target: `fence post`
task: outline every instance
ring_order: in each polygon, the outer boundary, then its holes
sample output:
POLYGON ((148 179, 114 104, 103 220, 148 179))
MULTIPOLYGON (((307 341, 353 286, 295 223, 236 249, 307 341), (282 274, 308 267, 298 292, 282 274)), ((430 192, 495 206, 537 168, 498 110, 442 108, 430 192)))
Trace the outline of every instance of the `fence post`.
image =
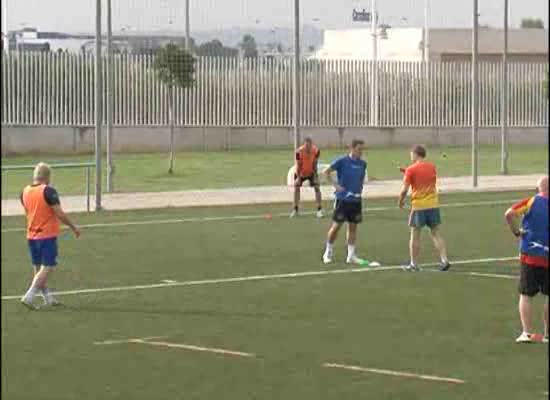
POLYGON ((90 211, 90 167, 87 167, 86 170, 86 209, 89 214, 90 211))

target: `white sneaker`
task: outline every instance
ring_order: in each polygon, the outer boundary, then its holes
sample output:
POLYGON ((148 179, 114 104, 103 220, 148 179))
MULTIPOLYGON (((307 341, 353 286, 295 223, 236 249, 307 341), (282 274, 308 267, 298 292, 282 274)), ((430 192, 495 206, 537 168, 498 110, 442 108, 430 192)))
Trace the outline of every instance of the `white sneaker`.
POLYGON ((292 218, 294 218, 298 216, 298 212, 295 210, 293 210, 290 215, 289 217, 292 218))
POLYGON ((331 264, 333 261, 333 254, 330 252, 325 252, 323 256, 323 263, 326 264, 331 264))
POLYGON ((323 210, 318 210, 316 214, 316 217, 319 218, 324 218, 325 214, 324 214, 323 210))
POLYGON ((54 297, 50 295, 46 300, 45 298, 45 305, 55 307, 61 306, 64 305, 60 302, 54 297))
POLYGON ((20 301, 22 305, 26 307, 31 310, 38 310, 38 307, 30 300, 24 297, 20 299, 20 301))
POLYGON ((402 267, 403 270, 409 272, 417 272, 421 270, 417 265, 416 265, 409 264, 402 267))
POLYGON ((533 341, 531 336, 533 336, 530 334, 525 332, 521 332, 523 333, 516 339, 516 343, 520 344, 523 343, 532 343, 533 341))

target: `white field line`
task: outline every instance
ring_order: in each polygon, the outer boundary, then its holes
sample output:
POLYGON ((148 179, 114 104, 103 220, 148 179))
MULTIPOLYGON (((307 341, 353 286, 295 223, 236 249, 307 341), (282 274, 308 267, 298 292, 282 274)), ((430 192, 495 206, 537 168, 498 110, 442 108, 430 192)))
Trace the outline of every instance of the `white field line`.
POLYGON ((112 340, 97 342, 92 343, 95 345, 108 345, 123 344, 130 343, 135 340, 139 340, 143 341, 148 340, 152 340, 165 339, 168 337, 166 336, 154 336, 150 337, 138 338, 132 339, 112 340))
MULTIPOLYGON (((248 276, 241 277, 179 282, 143 285, 114 287, 74 290, 54 292, 51 294, 58 295, 71 295, 86 294, 108 292, 114 292, 144 290, 158 288, 188 286, 215 285, 229 283, 281 279, 296 278, 312 276, 323 276, 327 275, 372 272, 401 269, 403 267, 395 265, 395 266, 368 268, 359 268, 324 270, 279 274, 248 276)), ((456 265, 467 264, 488 263, 514 260, 518 257, 505 257, 501 258, 488 258, 452 261, 456 265)), ((20 299, 22 295, 9 295, 7 296, 2 296, 2 301, 7 300, 15 300, 20 299)), ((432 267, 438 265, 437 263, 424 264, 423 267, 432 267)))
POLYGON ((472 276, 485 277, 495 278, 510 279, 514 279, 512 280, 518 279, 518 276, 511 275, 495 274, 482 273, 474 272, 469 272, 468 275, 472 276))
POLYGON ((255 354, 243 352, 229 350, 216 348, 204 347, 192 345, 172 343, 167 342, 147 341, 146 340, 134 339, 129 343, 134 343, 145 344, 153 346, 158 346, 163 347, 183 349, 187 350, 203 352, 207 352, 225 355, 232 356, 245 357, 254 358, 255 354))
MULTIPOLYGON (((137 221, 130 221, 106 223, 86 224, 78 227, 87 229, 94 228, 123 227, 128 226, 152 225, 175 224, 185 223, 208 222, 237 221, 256 220, 266 219, 266 214, 257 214, 255 215, 242 215, 211 217, 200 217, 177 219, 165 219, 137 221)), ((444 204, 439 207, 450 208, 475 207, 493 205, 510 204, 517 200, 498 200, 494 201, 469 202, 444 204)), ((365 213, 385 211, 398 210, 398 207, 381 207, 365 208, 365 213)), ((26 228, 8 228, 0 230, 2 233, 25 232, 26 228)), ((287 217, 289 213, 280 213, 272 215, 274 217, 287 217)), ((312 215, 317 212, 303 212, 302 215, 312 215)))
POLYGON ((184 344, 154 341, 152 340, 166 338, 166 336, 163 337, 154 337, 119 340, 114 340, 98 342, 94 342, 95 345, 105 345, 128 344, 144 344, 148 345, 172 348, 176 348, 194 351, 215 353, 224 355, 246 357, 255 357, 255 354, 224 349, 184 344))
POLYGON ((466 382, 463 380, 452 378, 418 374, 407 372, 394 371, 382 369, 366 368, 364 367, 347 365, 331 363, 324 363, 322 367, 348 370, 362 372, 368 372, 373 373, 407 378, 411 378, 423 380, 434 381, 457 384, 463 384, 466 382))

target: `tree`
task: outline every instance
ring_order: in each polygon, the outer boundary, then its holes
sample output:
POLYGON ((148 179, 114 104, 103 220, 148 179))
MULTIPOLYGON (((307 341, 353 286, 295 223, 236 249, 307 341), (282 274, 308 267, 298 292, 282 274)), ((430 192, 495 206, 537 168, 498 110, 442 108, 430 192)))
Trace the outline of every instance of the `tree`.
POLYGON ((526 29, 534 29, 532 28, 539 29, 544 29, 544 23, 542 19, 536 18, 525 18, 521 20, 521 28, 526 29))
POLYGON ((201 44, 196 50, 196 54, 200 56, 221 57, 235 57, 238 55, 238 51, 239 50, 224 46, 220 40, 214 39, 214 40, 201 44))
POLYGON ((257 58, 258 56, 257 44, 253 36, 249 34, 245 34, 239 46, 243 52, 244 59, 245 58, 257 58))
POLYGON ((170 132, 170 149, 169 168, 168 170, 169 174, 173 174, 174 156, 174 111, 173 109, 175 88, 187 88, 192 87, 195 82, 194 74, 195 72, 195 58, 181 46, 171 43, 169 43, 158 49, 153 64, 153 68, 156 72, 159 79, 169 89, 167 94, 169 106, 170 132))

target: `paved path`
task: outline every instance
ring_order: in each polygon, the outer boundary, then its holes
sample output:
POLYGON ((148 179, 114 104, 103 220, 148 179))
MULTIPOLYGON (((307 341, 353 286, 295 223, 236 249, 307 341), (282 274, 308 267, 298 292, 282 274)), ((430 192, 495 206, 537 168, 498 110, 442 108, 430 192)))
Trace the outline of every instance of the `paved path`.
MULTIPOLYGON (((103 195, 103 207, 108 210, 151 209, 155 208, 178 207, 232 205, 281 203, 290 203, 292 199, 292 188, 281 186, 266 186, 262 187, 222 189, 212 190, 193 190, 169 192, 147 193, 127 193, 107 194, 103 195)), ((536 182, 540 175, 524 175, 520 176, 484 176, 479 178, 479 184, 477 190, 472 188, 471 177, 443 178, 439 180, 440 193, 470 192, 490 192, 534 189, 536 182)), ((368 198, 397 197, 401 184, 401 180, 389 180, 387 181, 372 181, 365 185, 364 195, 368 198)), ((61 201, 67 212, 86 212, 86 198, 82 196, 64 196, 61 201)), ((23 211, 18 200, 2 200, 2 216, 22 215, 23 211)), ((302 198, 305 202, 314 200, 313 191, 306 186, 302 191, 302 198)), ((324 199, 333 199, 332 187, 327 186, 322 188, 324 199)), ((91 202, 93 209, 94 201, 92 197, 91 202)))

